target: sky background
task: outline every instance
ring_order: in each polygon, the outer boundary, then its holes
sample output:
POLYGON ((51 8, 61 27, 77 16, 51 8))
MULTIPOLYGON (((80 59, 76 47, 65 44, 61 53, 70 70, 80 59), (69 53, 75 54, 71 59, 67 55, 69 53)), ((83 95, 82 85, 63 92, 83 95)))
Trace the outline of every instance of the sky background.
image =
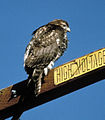
MULTIPOLYGON (((26 79, 27 77, 23 67, 23 58, 25 49, 27 45, 32 37, 31 33, 37 28, 45 24, 46 24, 54 19, 62 19, 67 20, 69 24, 71 29, 71 33, 68 33, 69 46, 63 57, 62 57, 56 62, 55 67, 69 61, 82 56, 91 52, 99 49, 105 47, 105 0, 47 0, 0 0, 0 89, 4 88, 21 81, 26 79)), ((101 81, 86 87, 64 96, 32 109, 27 111, 21 116, 21 120, 105 120, 105 80, 101 81)))

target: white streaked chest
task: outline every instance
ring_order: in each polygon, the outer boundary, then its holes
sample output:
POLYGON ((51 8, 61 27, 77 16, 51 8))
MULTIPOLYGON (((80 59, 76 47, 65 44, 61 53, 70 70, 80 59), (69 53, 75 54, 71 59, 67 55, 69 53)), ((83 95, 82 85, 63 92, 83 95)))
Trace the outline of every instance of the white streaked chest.
MULTIPOLYGON (((57 45, 60 45, 61 41, 62 42, 58 37, 56 40, 57 45)), ((67 38, 67 34, 65 32, 64 36, 64 40, 68 39, 67 38)))
POLYGON ((64 39, 67 39, 67 33, 64 34, 64 39))

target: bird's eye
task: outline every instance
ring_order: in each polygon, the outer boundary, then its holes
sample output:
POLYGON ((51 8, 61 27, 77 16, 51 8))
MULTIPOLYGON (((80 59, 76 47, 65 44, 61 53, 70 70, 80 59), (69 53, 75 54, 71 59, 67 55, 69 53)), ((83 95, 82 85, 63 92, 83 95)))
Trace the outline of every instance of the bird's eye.
POLYGON ((65 23, 63 26, 66 27, 65 23))

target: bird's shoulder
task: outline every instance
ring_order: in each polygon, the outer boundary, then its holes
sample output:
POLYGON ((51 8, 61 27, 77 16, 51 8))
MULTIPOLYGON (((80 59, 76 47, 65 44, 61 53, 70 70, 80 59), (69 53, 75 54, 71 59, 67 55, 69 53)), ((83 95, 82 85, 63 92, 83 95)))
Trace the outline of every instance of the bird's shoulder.
POLYGON ((39 28, 33 32, 33 37, 31 41, 29 42, 34 44, 34 46, 40 46, 38 47, 43 46, 47 46, 54 43, 55 42, 57 41, 55 40, 59 38, 60 40, 63 36, 64 31, 63 33, 63 31, 59 26, 47 24, 48 25, 45 25, 39 28))
POLYGON ((47 24, 45 25, 44 25, 33 31, 32 35, 36 35, 34 36, 37 37, 42 33, 45 32, 43 33, 50 32, 53 30, 62 31, 64 30, 59 26, 52 24, 47 24))

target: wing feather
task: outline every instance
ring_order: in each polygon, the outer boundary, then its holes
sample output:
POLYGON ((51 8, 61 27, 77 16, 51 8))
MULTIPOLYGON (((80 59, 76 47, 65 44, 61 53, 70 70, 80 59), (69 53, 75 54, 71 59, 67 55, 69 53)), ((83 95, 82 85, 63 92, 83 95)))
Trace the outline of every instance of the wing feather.
POLYGON ((42 69, 46 67, 50 62, 51 61, 56 57, 58 52, 59 52, 59 47, 57 43, 56 39, 60 39, 61 41, 62 36, 62 32, 57 29, 51 29, 51 26, 49 30, 48 26, 44 26, 44 28, 42 27, 43 28, 39 28, 38 32, 37 30, 34 36, 27 47, 25 55, 25 60, 24 62, 25 68, 28 74, 28 70, 41 67, 42 69))

